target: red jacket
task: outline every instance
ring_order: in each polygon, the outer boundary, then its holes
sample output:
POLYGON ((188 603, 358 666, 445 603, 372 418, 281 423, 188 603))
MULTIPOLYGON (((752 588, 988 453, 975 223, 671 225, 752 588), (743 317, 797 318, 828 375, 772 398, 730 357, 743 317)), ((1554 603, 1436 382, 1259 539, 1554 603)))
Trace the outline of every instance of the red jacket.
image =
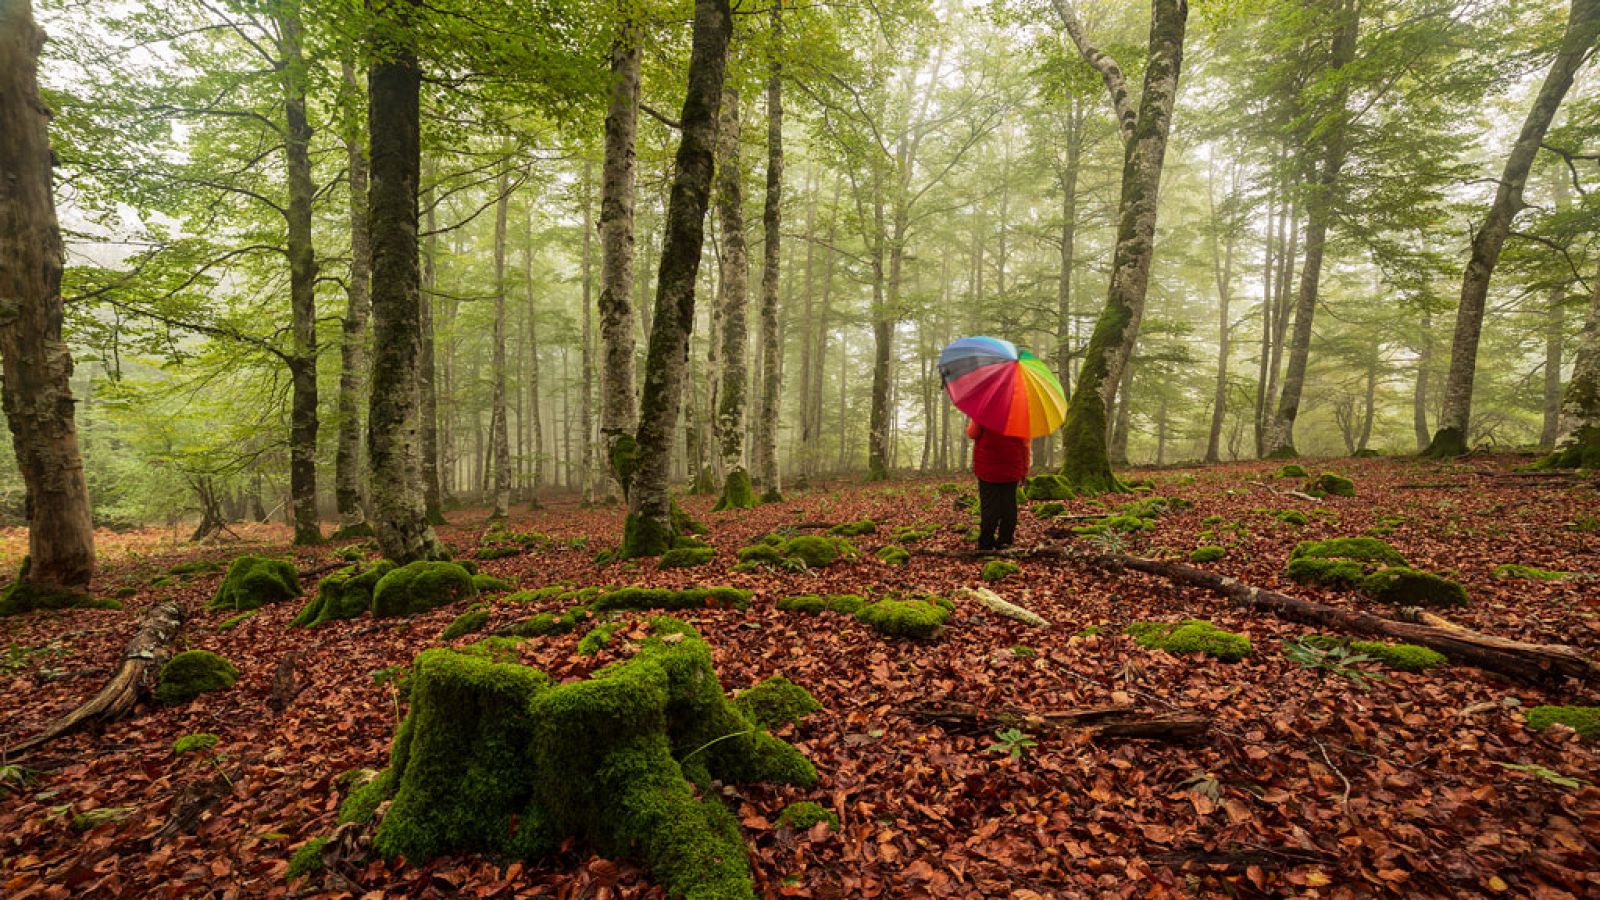
POLYGON ((1007 436, 984 428, 975 421, 970 421, 966 434, 974 441, 973 458, 973 470, 977 478, 983 481, 997 483, 1019 482, 1025 479, 1031 466, 1031 442, 1024 438, 1007 436))

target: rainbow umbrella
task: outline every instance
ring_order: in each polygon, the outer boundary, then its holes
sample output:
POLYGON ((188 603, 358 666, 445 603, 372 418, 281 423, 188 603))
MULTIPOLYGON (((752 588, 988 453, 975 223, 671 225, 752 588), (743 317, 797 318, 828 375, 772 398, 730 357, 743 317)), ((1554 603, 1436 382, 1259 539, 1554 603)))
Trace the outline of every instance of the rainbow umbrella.
POLYGON ((946 389, 955 407, 987 429, 1014 437, 1037 438, 1050 434, 1064 423, 1067 407, 1063 389, 1058 379, 1043 361, 1005 340, 983 336, 958 339, 942 350, 938 366, 946 389))

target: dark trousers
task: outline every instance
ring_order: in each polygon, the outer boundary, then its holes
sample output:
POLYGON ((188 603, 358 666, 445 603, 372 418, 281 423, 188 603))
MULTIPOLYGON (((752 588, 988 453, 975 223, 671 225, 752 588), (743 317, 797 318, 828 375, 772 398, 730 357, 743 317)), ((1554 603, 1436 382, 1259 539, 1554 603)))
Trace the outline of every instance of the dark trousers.
POLYGON ((1013 545, 1018 514, 1017 493, 1018 482, 990 482, 979 479, 980 520, 980 536, 978 546, 979 552, 992 552, 1013 545))

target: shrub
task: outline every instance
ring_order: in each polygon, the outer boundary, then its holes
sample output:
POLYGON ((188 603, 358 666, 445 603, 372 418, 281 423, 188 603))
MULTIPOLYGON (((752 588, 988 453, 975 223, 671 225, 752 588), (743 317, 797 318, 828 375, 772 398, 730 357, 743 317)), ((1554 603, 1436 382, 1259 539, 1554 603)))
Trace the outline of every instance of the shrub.
POLYGON ((1008 560, 990 560, 983 565, 980 576, 983 581, 993 583, 1001 581, 1021 571, 1017 564, 1008 560))
POLYGON ((1251 643, 1247 637, 1220 629, 1205 620, 1188 620, 1180 623, 1132 623, 1125 631, 1134 636, 1137 644, 1148 649, 1159 649, 1177 655, 1202 653, 1226 662, 1238 662, 1251 652, 1251 643))
POLYGON ((294 598, 302 594, 295 566, 287 560, 248 556, 239 556, 233 561, 209 606, 213 608, 224 608, 242 611, 257 609, 264 605, 294 598))
POLYGON ((713 560, 716 552, 714 548, 707 546, 688 546, 674 548, 661 555, 657 567, 662 569, 699 566, 707 564, 713 560))
POLYGON ((162 667, 154 694, 156 701, 164 705, 178 705, 189 702, 203 693, 230 688, 236 681, 240 673, 229 661, 214 653, 203 650, 190 650, 176 655, 162 667))
POLYGON ((893 544, 882 546, 875 555, 881 560, 890 565, 906 565, 911 557, 910 553, 903 547, 893 544))
POLYGON ((836 525, 829 529, 829 534, 846 537, 854 537, 877 533, 877 526, 874 520, 862 519, 854 522, 844 523, 836 525))
POLYGON ((781 826, 786 826, 798 832, 808 831, 816 825, 823 822, 827 822, 831 831, 839 830, 839 819, 835 813, 812 801, 801 801, 789 805, 780 812, 777 822, 781 826))
POLYGON ((453 603, 476 595, 471 576, 466 569, 456 563, 437 561, 416 561, 390 571, 379 579, 373 591, 372 610, 373 617, 410 616, 453 603))
POLYGON ((1228 555, 1224 547, 1214 545, 1200 546, 1190 553, 1189 560, 1195 563, 1206 563, 1218 561, 1228 555))
POLYGON ((859 619, 884 635, 924 640, 936 637, 948 620, 952 607, 949 601, 943 598, 885 599, 864 606, 856 614, 859 619))
POLYGON ((1539 732, 1555 724, 1560 724, 1571 728, 1584 738, 1593 738, 1600 737, 1600 706, 1562 706, 1542 705, 1531 708, 1526 715, 1528 727, 1539 732))

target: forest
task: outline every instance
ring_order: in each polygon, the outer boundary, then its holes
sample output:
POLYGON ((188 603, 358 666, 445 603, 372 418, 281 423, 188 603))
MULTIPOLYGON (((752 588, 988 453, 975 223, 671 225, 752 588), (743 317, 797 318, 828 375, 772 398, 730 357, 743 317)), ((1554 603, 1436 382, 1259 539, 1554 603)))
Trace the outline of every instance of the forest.
POLYGON ((876 0, 0 0, 0 860, 0 897, 692 897, 1595 897, 1600 883, 1600 0, 876 0))

